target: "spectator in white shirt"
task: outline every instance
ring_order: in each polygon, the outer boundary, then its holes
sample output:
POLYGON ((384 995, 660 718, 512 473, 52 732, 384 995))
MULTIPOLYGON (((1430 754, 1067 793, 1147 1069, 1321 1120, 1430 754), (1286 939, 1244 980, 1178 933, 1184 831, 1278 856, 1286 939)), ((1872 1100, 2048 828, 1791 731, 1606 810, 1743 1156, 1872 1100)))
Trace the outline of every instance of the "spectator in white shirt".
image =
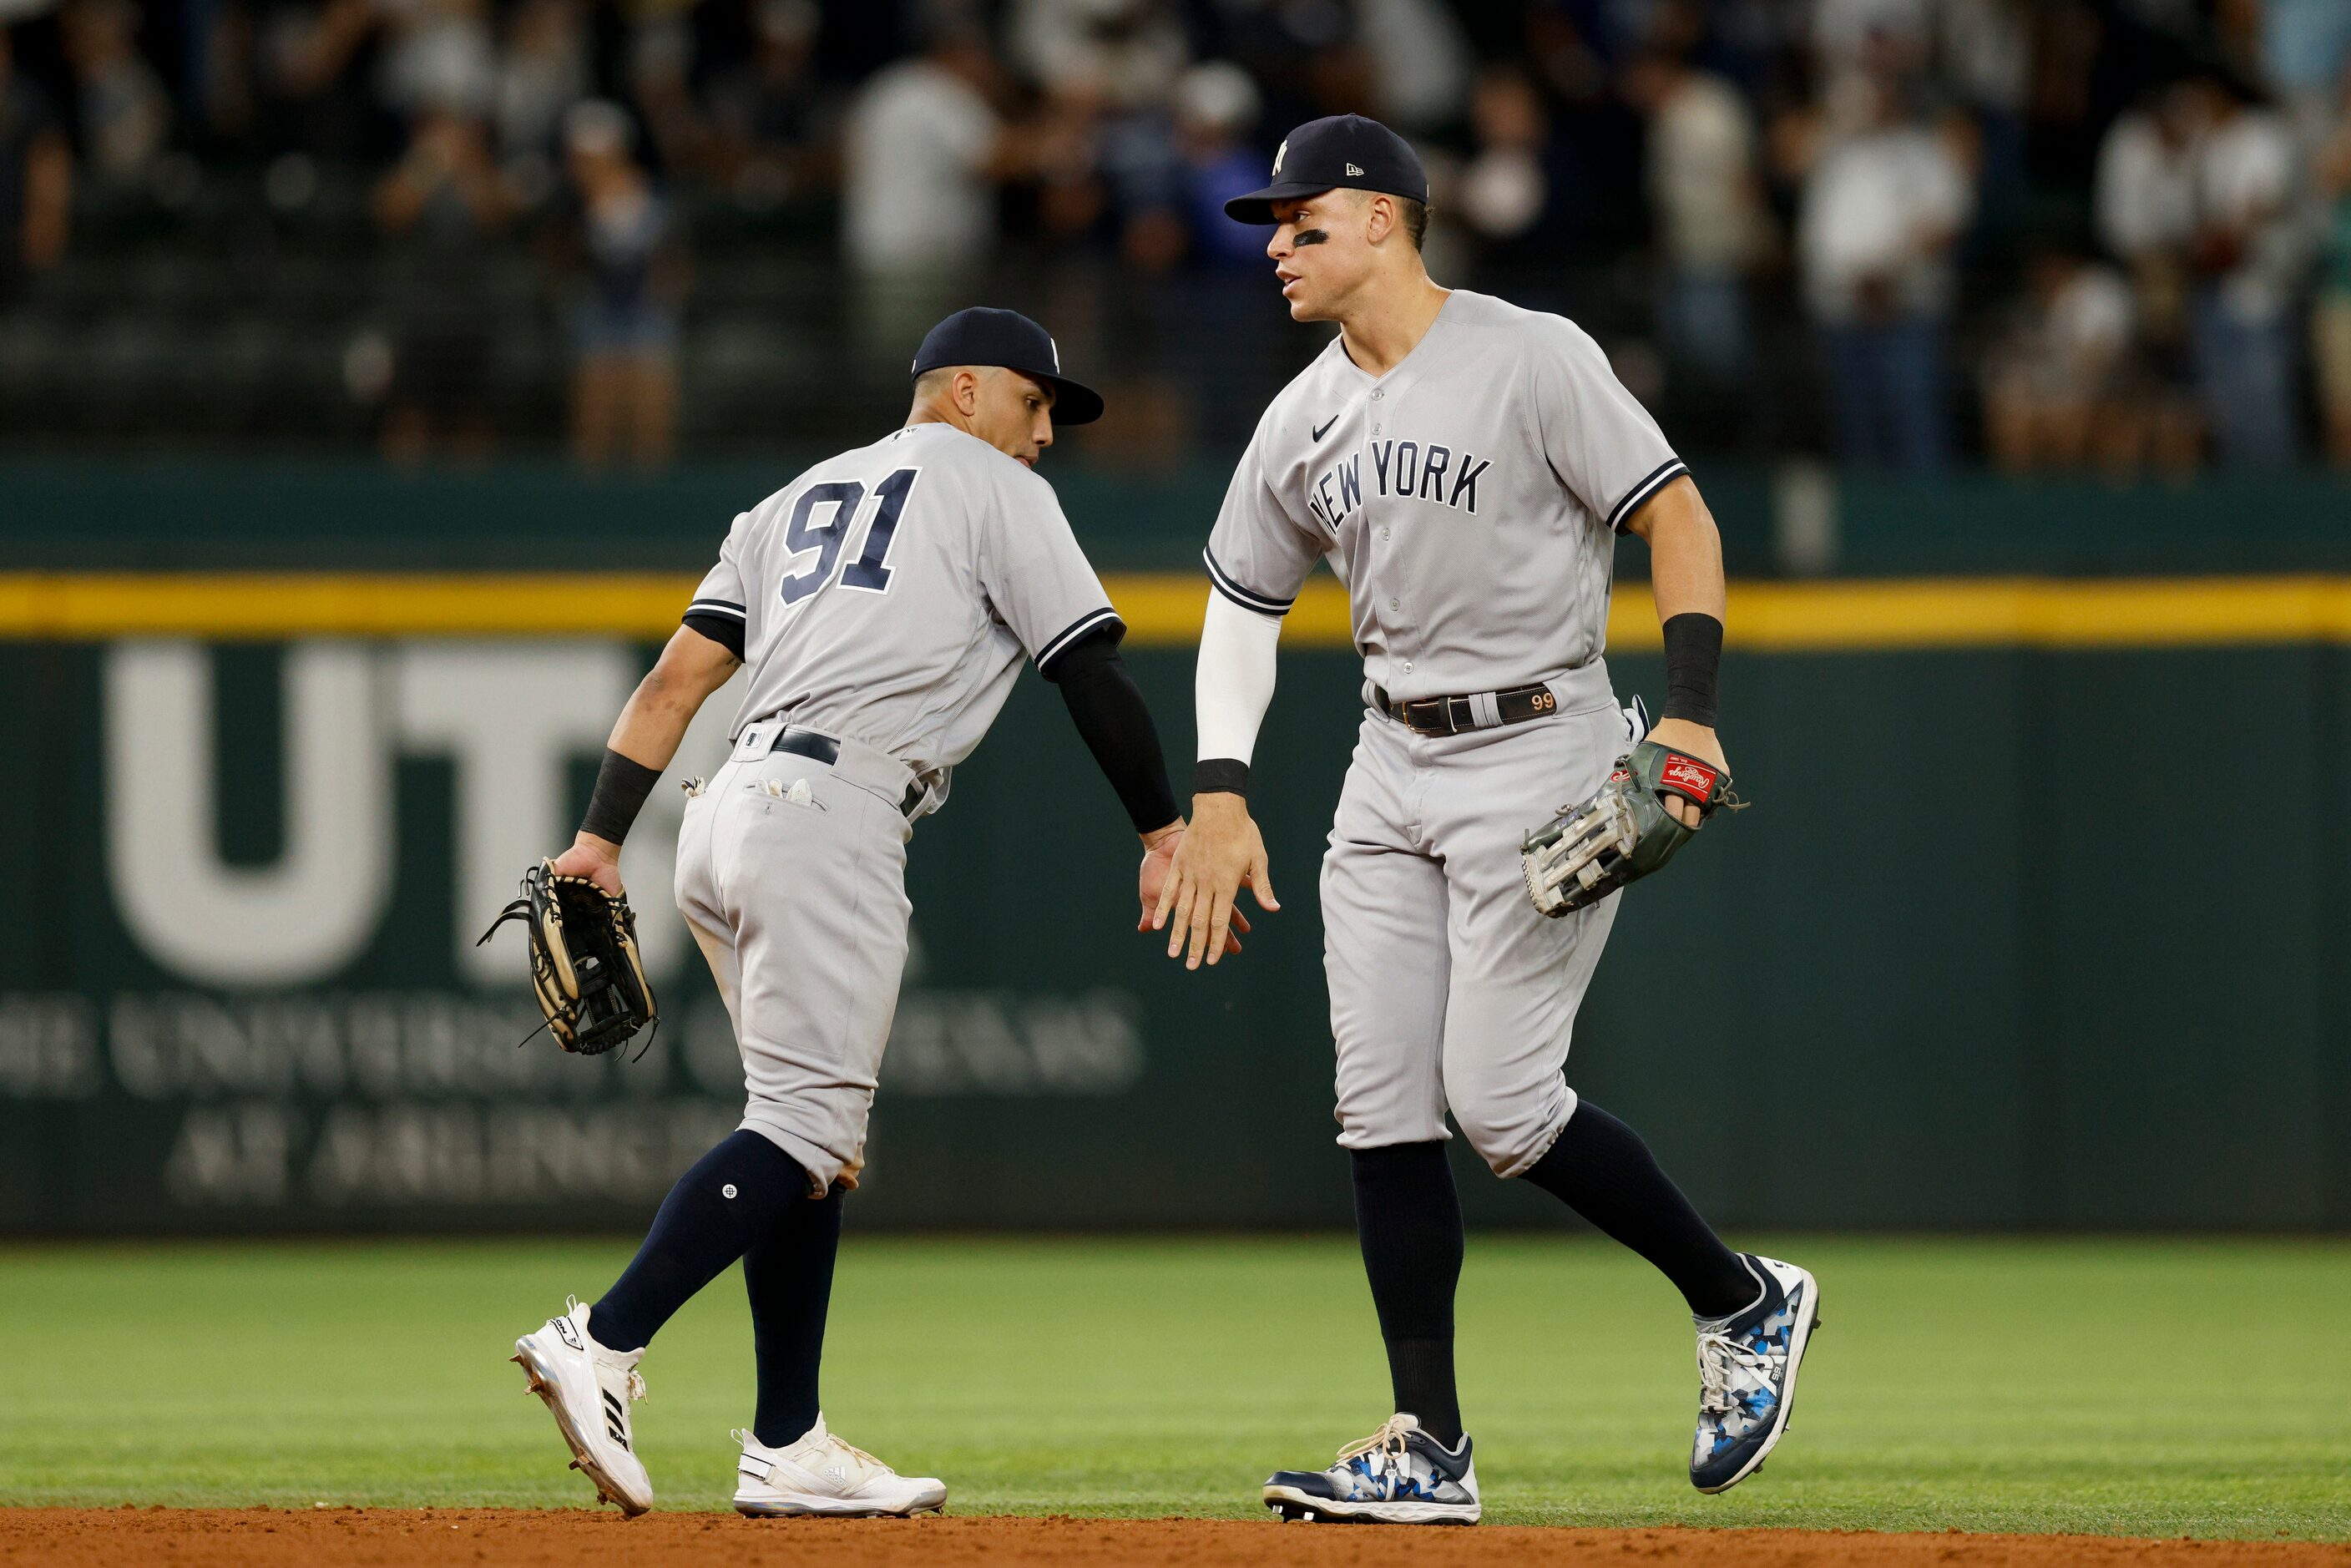
POLYGON ((1800 213, 1798 244, 1805 297, 1827 348, 1837 446, 1848 463, 1925 470, 1941 465, 1949 446, 1944 336, 1953 289, 1950 253, 1972 209, 1970 172, 1951 136, 1905 110, 1897 84, 1883 77, 1847 77, 1830 93, 1825 126, 1813 141, 1800 213))
POLYGON ((952 26, 937 34, 926 54, 890 66, 867 80, 848 113, 843 178, 843 235, 848 261, 860 282, 870 343, 898 345, 945 312, 947 295, 968 290, 975 273, 991 258, 998 235, 998 184, 1004 160, 1003 128, 987 95, 995 81, 995 66, 982 34, 952 26))
POLYGON ((2134 294, 2135 333, 2145 373, 2168 406, 2197 402, 2196 379, 2188 343, 2189 255, 2197 231, 2194 151, 2206 127, 2207 108, 2201 95, 2178 85, 2157 95, 2145 108, 2124 114, 2111 125, 2099 150, 2095 176, 2094 208, 2098 238, 2108 252, 2126 267, 2134 294))
POLYGON ((2283 466, 2296 462, 2301 444, 2294 399, 2297 335, 2292 317, 2306 251, 2304 229, 2290 206, 2295 185, 2294 148, 2283 119, 2248 103, 2237 87, 2210 76, 2194 84, 2208 104, 2208 127, 2196 145, 2193 166, 2198 226, 2190 256, 2196 280, 2190 298, 2191 340, 2207 415, 2224 461, 2237 466, 2283 466))
POLYGON ((1627 97, 1649 117, 1646 181, 1664 267, 1661 327, 1666 344, 1678 360, 1718 382, 1733 382, 1743 374, 1750 356, 1746 279, 1770 246, 1770 225, 1756 170, 1757 134, 1747 101, 1729 80, 1692 67, 1676 49, 1661 48, 1642 58, 1626 76, 1627 97))

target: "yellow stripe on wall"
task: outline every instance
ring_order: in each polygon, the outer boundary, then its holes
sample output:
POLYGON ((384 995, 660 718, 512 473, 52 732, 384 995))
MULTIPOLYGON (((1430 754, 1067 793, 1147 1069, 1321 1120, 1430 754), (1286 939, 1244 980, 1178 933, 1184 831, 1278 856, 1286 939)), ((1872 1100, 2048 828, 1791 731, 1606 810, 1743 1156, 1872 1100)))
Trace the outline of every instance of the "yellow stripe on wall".
MULTIPOLYGON (((268 639, 308 636, 622 636, 659 640, 674 628, 698 579, 662 573, 499 574, 496 573, 0 573, 0 638, 57 642, 141 637, 268 639)), ((1744 651, 1789 653, 2016 646, 2060 649, 2351 642, 2351 576, 2119 580, 1957 579, 1733 583, 1730 595, 1730 641, 1744 651)), ((1136 645, 1183 646, 1196 639, 1208 587, 1193 573, 1115 574, 1105 580, 1136 645)), ((1349 609, 1341 585, 1320 574, 1308 582, 1284 626, 1285 645, 1341 648, 1350 645, 1349 609)), ((1646 585, 1628 585, 1617 592, 1610 615, 1609 646, 1626 653, 1655 649, 1659 637, 1646 585)))

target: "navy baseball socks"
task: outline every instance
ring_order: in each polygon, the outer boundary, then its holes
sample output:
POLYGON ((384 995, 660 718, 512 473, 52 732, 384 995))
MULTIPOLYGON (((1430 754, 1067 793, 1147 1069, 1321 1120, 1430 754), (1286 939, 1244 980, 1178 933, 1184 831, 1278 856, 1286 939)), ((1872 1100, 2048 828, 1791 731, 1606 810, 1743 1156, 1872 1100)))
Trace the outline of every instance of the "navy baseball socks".
POLYGON ((1798 1371, 1819 1317, 1818 1285, 1807 1271, 1781 1260, 1730 1252, 1663 1171, 1633 1129, 1591 1103, 1580 1102, 1552 1149, 1526 1173, 1526 1178, 1559 1197, 1603 1232, 1652 1262, 1682 1291, 1693 1314, 1701 1389, 1690 1468, 1691 1484, 1708 1493, 1726 1490, 1759 1469, 1788 1427, 1798 1371))
POLYGON ((763 1444, 778 1448, 817 1427, 820 1416, 819 1376, 830 1296, 841 1224, 845 1189, 835 1185, 822 1199, 791 1204, 780 1223, 745 1252, 744 1270, 754 1327, 758 1376, 758 1401, 752 1433, 763 1444))
POLYGON ((1337 1462, 1320 1471, 1277 1471, 1264 1483, 1263 1500, 1285 1521, 1436 1524, 1474 1524, 1481 1515, 1470 1442, 1461 1430, 1453 1355, 1454 1301, 1464 1254, 1463 1221, 1443 1144, 1431 1141, 1352 1151, 1355 1208, 1362 1252, 1389 1361, 1395 1414, 1371 1437, 1340 1450, 1337 1462))
POLYGON ((621 1278, 592 1305, 590 1320, 596 1340, 611 1348, 643 1348, 683 1304, 773 1229, 794 1202, 807 1201, 808 1179, 801 1167, 771 1141, 749 1130, 738 1130, 716 1145, 680 1177, 662 1204, 644 1240, 621 1278))
MULTIPOLYGON (((1396 1410, 1413 1414, 1426 1436, 1449 1449, 1462 1436, 1453 1360, 1453 1304, 1465 1244, 1458 1197, 1443 1143, 1426 1142, 1353 1151, 1352 1161, 1359 1239, 1388 1356, 1396 1410)), ((1647 1260, 1681 1290, 1695 1317, 1717 1320, 1757 1304, 1760 1282, 1740 1259, 1719 1240, 1629 1126, 1585 1100, 1525 1178, 1562 1200, 1594 1227, 1647 1260)))
POLYGON ((1587 1100, 1580 1100, 1552 1146, 1524 1175, 1524 1179, 1561 1199, 1593 1227, 1649 1261, 1680 1289, 1695 1318, 1711 1319, 1739 1312, 1758 1301, 1758 1280, 1714 1232, 1657 1163, 1647 1145, 1631 1127, 1587 1100))
MULTIPOLYGON (((1786 1427, 1798 1368, 1817 1319, 1818 1288, 1808 1272, 1780 1260, 1734 1253, 1718 1238, 1632 1128, 1592 1103, 1581 1100, 1553 1145, 1523 1175, 1612 1239, 1651 1262, 1683 1293, 1698 1329, 1701 1396, 1690 1478, 1704 1491, 1725 1490, 1759 1469, 1786 1427)), ((1359 1239, 1387 1353, 1397 1417, 1369 1443, 1348 1449, 1329 1472, 1280 1472, 1268 1483, 1267 1502, 1290 1518, 1434 1522, 1475 1520, 1478 1504, 1468 1442, 1462 1433, 1453 1361, 1453 1304, 1465 1248, 1458 1201, 1443 1144, 1431 1142, 1353 1151, 1353 1170, 1359 1239)))
POLYGON ((681 1177, 664 1200, 639 1252, 617 1281, 590 1310, 589 1324, 595 1342, 610 1349, 643 1348, 684 1303, 739 1258, 744 1262, 758 1353, 758 1398, 754 1434, 771 1446, 786 1443, 813 1428, 820 1410, 818 1371, 841 1225, 842 1193, 838 1187, 820 1199, 809 1199, 807 1173, 775 1144, 756 1132, 740 1129, 715 1146, 681 1177))
POLYGON ((1447 1450, 1458 1447, 1462 1435, 1454 1364, 1454 1299, 1463 1261, 1465 1240, 1458 1199, 1443 1143, 1427 1142, 1352 1151, 1355 1208, 1361 1249, 1390 1364, 1395 1411, 1412 1414, 1421 1433, 1447 1450))

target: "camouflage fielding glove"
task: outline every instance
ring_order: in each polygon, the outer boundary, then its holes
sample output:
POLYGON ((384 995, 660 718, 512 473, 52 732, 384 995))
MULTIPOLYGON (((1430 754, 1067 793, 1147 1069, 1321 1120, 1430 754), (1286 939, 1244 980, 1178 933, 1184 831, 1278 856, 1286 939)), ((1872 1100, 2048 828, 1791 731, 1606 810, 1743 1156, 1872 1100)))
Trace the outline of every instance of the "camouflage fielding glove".
POLYGON ((1676 794, 1699 807, 1702 820, 1719 808, 1742 809, 1725 769, 1648 740, 1617 760, 1605 783, 1586 801, 1562 809, 1553 821, 1525 837, 1521 862, 1530 896, 1538 912, 1556 919, 1594 904, 1626 884, 1661 869, 1695 833, 1667 810, 1664 797, 1676 794))
POLYGON ((523 922, 528 936, 533 988, 551 1034, 564 1051, 591 1056, 610 1051, 648 1027, 657 1028, 658 1013, 637 949, 632 911, 624 894, 608 894, 588 878, 557 875, 545 861, 524 874, 521 896, 507 906, 475 945, 486 943, 508 919, 523 922))

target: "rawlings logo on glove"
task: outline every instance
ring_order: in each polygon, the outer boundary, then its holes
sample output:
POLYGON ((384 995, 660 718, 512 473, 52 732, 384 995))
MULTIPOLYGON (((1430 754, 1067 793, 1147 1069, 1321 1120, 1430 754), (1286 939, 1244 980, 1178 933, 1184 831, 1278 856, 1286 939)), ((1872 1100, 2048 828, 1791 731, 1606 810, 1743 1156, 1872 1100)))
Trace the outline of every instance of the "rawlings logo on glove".
POLYGON ((1527 835, 1522 847, 1522 866, 1531 900, 1541 914, 1555 918, 1569 915, 1663 867, 1695 833, 1666 810, 1665 797, 1677 795, 1698 806, 1702 821, 1719 808, 1742 809, 1745 803, 1732 795, 1730 777, 1719 767, 1650 741, 1643 741, 1617 760, 1605 783, 1585 802, 1562 809, 1552 821, 1527 835))
POLYGON ((565 1051, 593 1056, 610 1051, 649 1026, 657 1029, 658 1012, 637 951, 632 911, 624 894, 608 894, 588 878, 557 875, 545 861, 524 874, 521 896, 507 905, 476 943, 482 946, 509 919, 523 922, 528 937, 534 992, 554 1039, 565 1051))

